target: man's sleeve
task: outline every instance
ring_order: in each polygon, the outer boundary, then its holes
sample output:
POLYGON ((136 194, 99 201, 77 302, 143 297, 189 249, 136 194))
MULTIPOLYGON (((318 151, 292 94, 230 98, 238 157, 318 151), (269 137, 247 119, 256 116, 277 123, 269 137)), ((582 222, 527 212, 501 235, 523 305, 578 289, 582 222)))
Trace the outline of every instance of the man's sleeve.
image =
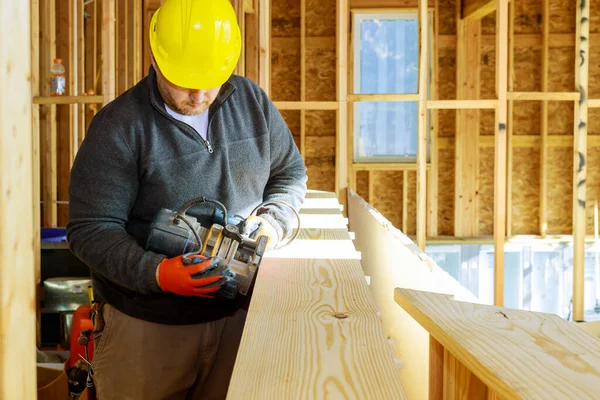
POLYGON ((144 294, 160 291, 155 278, 156 267, 165 256, 144 250, 135 239, 126 232, 125 226, 137 195, 138 185, 138 171, 136 158, 118 128, 100 113, 94 119, 78 152, 71 172, 69 194, 69 221, 67 225, 67 238, 72 252, 95 272, 126 288, 144 294))
MULTIPOLYGON (((264 201, 280 201, 288 204, 298 211, 304 200, 307 189, 307 179, 305 163, 295 143, 291 132, 280 113, 271 101, 267 99, 268 119, 269 123, 271 168, 269 181, 265 189, 264 196, 264 201)), ((264 212, 258 211, 259 215, 273 225, 278 232, 279 241, 290 235, 296 218, 292 211, 284 206, 266 206, 264 212)))

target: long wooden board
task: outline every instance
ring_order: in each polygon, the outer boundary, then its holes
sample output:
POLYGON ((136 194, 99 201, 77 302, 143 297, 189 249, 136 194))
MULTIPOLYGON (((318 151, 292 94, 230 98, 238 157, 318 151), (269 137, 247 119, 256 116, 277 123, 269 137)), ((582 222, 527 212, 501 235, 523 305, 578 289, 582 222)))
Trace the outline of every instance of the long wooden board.
MULTIPOLYGON (((330 229, 326 217, 342 219, 340 215, 331 214, 331 208, 324 208, 325 215, 301 214, 301 239, 286 248, 269 253, 261 265, 228 393, 228 399, 383 399, 406 399, 399 372, 369 291, 358 259, 348 259, 355 251, 352 242, 339 231, 347 231, 344 225, 330 229), (304 228, 305 218, 316 218, 310 221, 318 228, 304 228)), ((307 199, 334 199, 336 194, 324 192, 308 192, 307 199)))
POLYGON ((556 315, 518 310, 453 300, 447 295, 397 288, 395 294, 396 301, 457 359, 491 389, 505 399, 597 399, 600 392, 600 341, 578 327, 556 315))

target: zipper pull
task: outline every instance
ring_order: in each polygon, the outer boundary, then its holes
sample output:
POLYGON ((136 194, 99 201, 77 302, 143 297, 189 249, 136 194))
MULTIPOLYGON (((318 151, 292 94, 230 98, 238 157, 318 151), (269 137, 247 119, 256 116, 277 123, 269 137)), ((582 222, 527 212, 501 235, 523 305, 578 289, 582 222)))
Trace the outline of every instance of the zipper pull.
POLYGON ((209 153, 212 154, 214 152, 212 147, 209 141, 207 140, 205 140, 205 144, 207 148, 209 153))

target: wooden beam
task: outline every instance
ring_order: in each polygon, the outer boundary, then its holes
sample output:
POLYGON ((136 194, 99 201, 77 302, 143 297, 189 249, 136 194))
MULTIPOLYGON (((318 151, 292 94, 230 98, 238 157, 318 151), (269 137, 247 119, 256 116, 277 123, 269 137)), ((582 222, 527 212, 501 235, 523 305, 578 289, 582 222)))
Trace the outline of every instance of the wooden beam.
POLYGON ((348 89, 348 55, 349 33, 349 9, 348 0, 337 0, 337 5, 336 9, 337 69, 336 83, 337 91, 337 99, 339 106, 336 118, 336 164, 335 191, 339 201, 345 208, 347 195, 346 191, 349 182, 348 175, 348 164, 347 160, 348 152, 348 107, 347 103, 348 89))
MULTIPOLYGON (((300 39, 301 63, 300 67, 301 99, 302 102, 306 101, 306 0, 300 0, 301 16, 300 26, 301 28, 300 39)), ((306 110, 300 110, 300 143, 301 145, 300 150, 302 157, 306 155, 306 110)))
POLYGON ((115 67, 116 57, 115 41, 116 19, 116 0, 104 0, 102 3, 102 14, 103 18, 102 27, 102 51, 103 59, 102 63, 103 91, 104 103, 105 105, 116 98, 116 71, 115 67))
POLYGON ((346 96, 348 102, 416 102, 420 100, 418 94, 350 94, 346 96))
POLYGON ((130 78, 132 79, 131 84, 134 85, 142 79, 145 71, 142 70, 142 45, 143 41, 142 36, 147 34, 147 32, 143 32, 143 7, 142 0, 130 0, 131 2, 130 6, 131 12, 131 36, 129 42, 130 62, 129 66, 130 78))
POLYGON ((477 99, 473 100, 431 100, 427 102, 427 109, 459 109, 463 110, 468 109, 495 109, 497 105, 498 101, 493 99, 477 99))
POLYGON ((116 74, 116 95, 119 95, 123 93, 130 87, 129 76, 129 68, 130 64, 128 59, 129 55, 129 43, 131 42, 129 17, 131 13, 128 6, 128 0, 120 0, 116 2, 116 31, 115 35, 116 41, 116 56, 115 60, 116 74))
MULTIPOLYGON (((76 49, 77 53, 77 78, 75 82, 75 89, 74 94, 79 95, 85 93, 86 74, 85 65, 85 44, 86 40, 85 35, 85 22, 84 3, 77 0, 72 0, 75 2, 74 13, 75 13, 74 17, 77 22, 77 33, 76 31, 77 43, 76 49)), ((72 145, 74 150, 73 155, 75 157, 85 134, 86 126, 86 105, 75 105, 76 113, 76 131, 73 137, 73 143, 72 145)), ((70 161, 72 166, 74 158, 70 161)))
POLYGON ((459 0, 462 4, 462 18, 469 20, 479 20, 495 11, 496 9, 496 0, 459 0))
POLYGON ((577 7, 577 41, 575 63, 575 86, 581 94, 581 100, 575 104, 574 130, 573 193, 573 234, 574 238, 573 257, 573 321, 584 321, 584 278, 586 219, 586 189, 587 155, 588 111, 587 101, 588 93, 589 63, 589 28, 590 8, 589 1, 583 0, 577 0, 577 7))
MULTIPOLYGON (((479 139, 480 123, 479 112, 476 108, 471 110, 458 110, 456 117, 455 182, 455 202, 454 223, 456 236, 478 236, 477 201, 477 196, 479 160, 479 139)), ((481 20, 460 20, 460 1, 456 3, 457 27, 457 99, 478 99, 480 95, 480 52, 481 20)))
MULTIPOLYGON (((546 236, 548 227, 547 225, 548 217, 548 127, 549 109, 548 101, 544 100, 542 103, 541 118, 541 139, 540 162, 540 201, 539 224, 540 236, 546 236)), ((549 0, 542 0, 542 65, 541 78, 542 92, 547 92, 549 85, 549 41, 550 37, 549 24, 550 15, 549 0)))
POLYGON ((37 96, 33 97, 33 104, 45 105, 54 104, 56 105, 61 104, 100 104, 104 101, 104 97, 101 95, 97 95, 87 96, 82 95, 78 96, 37 96))
POLYGON ((339 102, 327 101, 275 101, 274 104, 279 110, 339 110, 339 102))
MULTIPOLYGON (((540 135, 515 135, 513 138, 513 148, 541 148, 542 144, 542 139, 540 135)), ((547 148, 573 148, 573 136, 569 135, 548 135, 547 148)), ((450 137, 442 137, 437 140, 439 149, 452 149, 455 147, 454 138, 450 137)), ((482 136, 479 144, 481 148, 492 148, 496 145, 494 136, 482 136)), ((588 138, 588 148, 600 147, 600 135, 590 135, 588 138)), ((401 164, 403 170, 407 165, 409 170, 416 164, 401 164)), ((367 170, 370 164, 355 164, 360 166, 364 165, 363 170, 367 170)), ((386 168, 395 164, 383 164, 386 168)))
POLYGON ((426 208, 427 192, 427 175, 426 171, 427 157, 427 144, 428 118, 427 105, 429 85, 428 79, 429 75, 429 48, 428 44, 429 30, 429 25, 427 0, 420 0, 419 5, 420 54, 419 71, 419 99, 418 108, 419 114, 418 127, 417 168, 417 244, 424 252, 426 244, 426 226, 427 212, 426 208))
MULTIPOLYGON (((346 160, 348 179, 348 188, 353 191, 357 191, 357 172, 354 167, 355 163, 354 162, 354 112, 356 107, 355 103, 348 106, 346 102, 346 112, 347 116, 346 121, 347 132, 346 137, 347 145, 346 160)), ((346 85, 346 94, 345 98, 347 99, 347 94, 355 92, 354 83, 354 36, 350 34, 346 44, 348 64, 347 67, 347 75, 345 79, 346 85)), ((347 198, 351 197, 348 193, 347 198)))
MULTIPOLYGON (((439 125, 438 111, 434 110, 431 114, 432 125, 430 147, 430 162, 431 168, 427 178, 428 186, 427 194, 428 198, 427 210, 428 214, 427 219, 427 236, 438 236, 438 197, 439 165, 438 161, 439 157, 437 145, 438 141, 439 125)), ((439 10, 439 0, 435 0, 434 16, 434 23, 430 33, 434 35, 433 46, 433 62, 432 81, 433 99, 438 99, 439 95, 439 90, 438 83, 440 82, 439 75, 439 50, 438 39, 440 23, 439 10)), ((431 99, 426 103, 429 105, 431 99)), ((427 110, 431 108, 428 105, 427 110)))
POLYGON ((245 17, 246 21, 245 50, 246 61, 245 59, 246 72, 245 70, 246 77, 257 83, 259 82, 259 45, 258 41, 259 29, 259 20, 257 12, 247 13, 245 17))
MULTIPOLYGON (((556 315, 498 307, 456 300, 444 294, 397 288, 394 294, 395 301, 450 353, 497 396, 504 399, 546 399, 555 398, 574 400, 595 397, 600 390, 600 341, 577 326, 556 315)), ((469 389, 466 379, 456 383, 463 386, 463 396, 443 396, 449 399, 487 399, 483 396, 467 396, 469 389)))
POLYGON ((504 245, 506 233, 506 193, 507 139, 506 135, 507 113, 508 49, 508 0, 498 0, 496 24, 497 40, 496 89, 499 102, 495 117, 495 137, 494 192, 494 304, 502 307, 504 300, 504 245))
MULTIPOLYGON (((353 163, 352 168, 356 171, 405 171, 403 170, 411 171, 415 171, 419 168, 417 163, 353 163)), ((429 164, 427 167, 429 168, 429 164)))
MULTIPOLYGON (((41 141, 42 161, 42 184, 43 216, 42 223, 44 227, 57 227, 57 212, 57 142, 56 105, 48 105, 40 108, 41 141)), ((50 69, 56 56, 56 0, 41 1, 40 18, 40 35, 41 39, 40 54, 40 69, 41 95, 50 97, 50 69)))
POLYGON ((254 4, 253 0, 243 0, 244 13, 253 14, 254 12, 254 4))
POLYGON ((268 97, 270 94, 270 76, 271 64, 270 60, 271 54, 271 21, 270 0, 259 0, 259 46, 260 50, 259 65, 259 84, 268 97))
POLYGON ((508 31, 509 38, 508 45, 508 91, 507 96, 508 100, 507 117, 507 169, 506 222, 506 235, 509 236, 512 234, 512 183, 513 161, 513 150, 514 112, 514 101, 510 99, 510 93, 513 93, 515 76, 514 67, 514 21, 515 17, 514 2, 509 4, 508 31))
POLYGON ((33 399, 37 397, 35 355, 35 280, 33 245, 33 200, 32 120, 31 53, 31 14, 30 1, 16 0, 0 1, 0 13, 2 20, 0 27, 0 114, 0 164, 2 193, 0 201, 0 257, 2 261, 0 268, 0 351, 0 399, 33 399))

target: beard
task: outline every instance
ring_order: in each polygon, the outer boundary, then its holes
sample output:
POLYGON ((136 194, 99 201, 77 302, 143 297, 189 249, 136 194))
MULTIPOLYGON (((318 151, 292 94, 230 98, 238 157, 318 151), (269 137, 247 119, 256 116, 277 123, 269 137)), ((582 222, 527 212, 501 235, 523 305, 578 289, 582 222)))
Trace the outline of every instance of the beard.
POLYGON ((169 91, 168 85, 159 78, 157 82, 158 83, 159 91, 165 102, 168 107, 172 110, 179 114, 186 116, 194 116, 204 114, 208 109, 210 105, 210 102, 206 100, 199 103, 194 103, 190 101, 184 101, 178 102, 174 100, 169 91))

